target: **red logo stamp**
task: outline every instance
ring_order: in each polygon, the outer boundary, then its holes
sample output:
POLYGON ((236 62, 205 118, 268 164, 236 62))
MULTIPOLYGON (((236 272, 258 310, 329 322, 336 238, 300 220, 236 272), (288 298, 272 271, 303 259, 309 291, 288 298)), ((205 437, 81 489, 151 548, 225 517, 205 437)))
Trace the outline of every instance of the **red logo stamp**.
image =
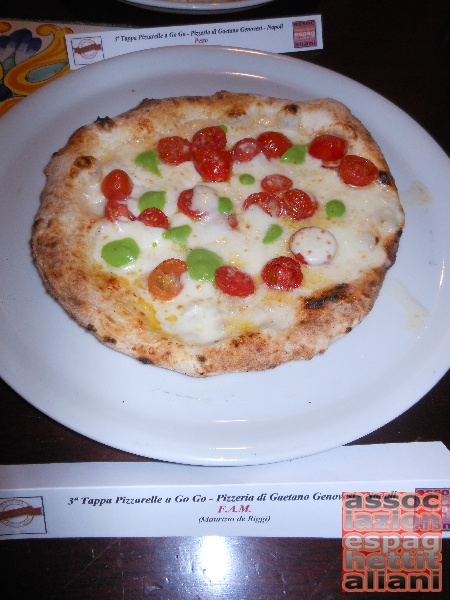
POLYGON ((391 592, 421 591, 442 592, 442 496, 439 490, 417 490, 413 493, 407 492, 375 493, 365 492, 343 493, 342 528, 343 560, 342 564, 343 580, 343 591, 352 592, 386 591, 391 592))
POLYGON ((102 60, 104 59, 102 39, 100 36, 95 36, 91 37, 76 38, 71 40, 74 64, 79 65, 85 65, 102 60))
POLYGON ((31 533, 46 533, 46 527, 43 506, 43 500, 41 496, 36 497, 22 498, 0 498, 0 536, 5 535, 9 535, 31 533))

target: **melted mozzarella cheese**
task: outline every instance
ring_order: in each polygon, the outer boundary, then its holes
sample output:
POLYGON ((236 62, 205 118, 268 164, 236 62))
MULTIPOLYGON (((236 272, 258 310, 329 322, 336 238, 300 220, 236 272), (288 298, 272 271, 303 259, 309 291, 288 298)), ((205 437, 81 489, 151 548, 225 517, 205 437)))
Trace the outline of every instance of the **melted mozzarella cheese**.
MULTIPOLYGON (((310 295, 321 289, 337 284, 354 281, 369 269, 387 264, 387 258, 380 241, 398 229, 404 219, 401 209, 392 199, 391 192, 376 183, 362 190, 343 184, 335 171, 321 168, 319 161, 307 155, 303 165, 295 165, 267 159, 261 153, 250 162, 234 164, 231 180, 223 183, 203 183, 191 162, 172 167, 161 163, 159 176, 134 165, 134 158, 143 149, 130 146, 118 157, 103 159, 102 177, 115 168, 122 168, 130 174, 135 187, 127 206, 137 217, 139 196, 148 190, 166 191, 165 212, 172 228, 187 224, 193 229, 185 245, 163 238, 164 230, 124 219, 114 224, 104 220, 93 234, 93 259, 105 270, 127 278, 133 283, 142 287, 142 300, 153 306, 155 319, 162 331, 189 344, 207 344, 251 330, 276 331, 291 327, 295 323, 297 297, 310 295), (193 281, 187 273, 182 276, 183 289, 175 299, 168 301, 155 300, 141 283, 158 264, 169 257, 185 260, 188 250, 201 247, 215 252, 228 264, 236 266, 251 275, 257 284, 256 293, 242 299, 224 295, 213 283, 193 281), (291 292, 279 295, 262 284, 261 272, 266 263, 278 256, 291 256, 289 242, 298 229, 312 226, 326 230, 334 244, 331 259, 324 261, 316 260, 324 247, 315 245, 313 267, 302 266, 304 277, 301 287, 291 292), (278 172, 292 179, 295 187, 314 195, 321 206, 313 218, 298 222, 284 218, 274 219, 255 204, 243 211, 243 203, 250 194, 261 191, 260 183, 264 176, 278 172), (127 237, 133 238, 141 249, 136 261, 122 268, 115 268, 106 264, 101 255, 105 243, 127 237), (177 209, 178 196, 184 189, 193 189, 192 209, 207 213, 204 218, 194 221, 177 209), (219 197, 231 199, 238 223, 236 230, 230 227, 227 216, 218 212, 219 197), (346 206, 345 216, 335 219, 325 216, 324 205, 331 199, 340 199, 346 206), (282 227, 281 237, 271 243, 263 243, 264 235, 275 222, 282 227), (243 184, 238 177, 247 173, 254 177, 254 183, 243 184), (321 262, 326 263, 319 267, 314 265, 321 262)), ((85 196, 96 215, 104 203, 97 182, 85 196)), ((230 127, 227 135, 230 146, 243 137, 247 137, 244 125, 230 127)), ((266 123, 260 123, 260 128, 273 128, 273 117, 269 115, 266 123)), ((302 143, 287 129, 278 128, 296 143, 302 143)))
POLYGON ((291 238, 290 247, 293 255, 310 266, 322 266, 328 263, 334 258, 337 248, 336 238, 327 230, 320 227, 311 226, 299 229, 291 238))
POLYGON ((194 185, 191 206, 192 210, 205 214, 205 219, 207 220, 217 213, 218 209, 218 202, 219 196, 213 188, 207 185, 200 184, 195 186, 194 185))

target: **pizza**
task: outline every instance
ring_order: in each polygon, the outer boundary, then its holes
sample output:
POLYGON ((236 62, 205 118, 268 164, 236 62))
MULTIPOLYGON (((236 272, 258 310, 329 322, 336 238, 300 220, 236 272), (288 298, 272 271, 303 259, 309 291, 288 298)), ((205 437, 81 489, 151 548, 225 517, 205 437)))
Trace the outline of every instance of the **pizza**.
POLYGON ((54 153, 45 170, 46 181, 30 239, 34 261, 47 289, 73 319, 105 345, 145 363, 199 377, 233 372, 266 370, 294 360, 308 360, 326 351, 332 343, 350 332, 371 311, 389 267, 393 266, 405 220, 394 179, 379 147, 364 125, 341 103, 329 98, 303 102, 252 94, 221 91, 212 95, 143 100, 139 105, 116 117, 104 116, 74 132, 64 147, 54 153))

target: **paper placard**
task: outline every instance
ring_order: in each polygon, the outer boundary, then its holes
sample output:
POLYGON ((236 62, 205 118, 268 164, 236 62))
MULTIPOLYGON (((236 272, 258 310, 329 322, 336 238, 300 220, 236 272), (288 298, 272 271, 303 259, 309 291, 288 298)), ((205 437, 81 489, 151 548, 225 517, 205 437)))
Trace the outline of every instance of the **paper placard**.
MULTIPOLYGON (((443 489, 448 502, 450 490, 450 453, 441 442, 342 447, 322 454, 276 464, 245 467, 205 467, 146 462, 122 463, 89 463, 0 466, 0 539, 25 538, 208 536, 305 537, 342 537, 342 492, 414 492, 419 489, 443 489)), ((450 534, 450 503, 443 518, 445 537, 450 534)))
POLYGON ((323 48, 321 15, 296 17, 207 24, 154 28, 91 32, 87 34, 69 34, 65 36, 68 57, 71 70, 75 70, 81 67, 110 58, 136 51, 167 46, 204 45, 223 46, 280 53, 314 50, 323 48))

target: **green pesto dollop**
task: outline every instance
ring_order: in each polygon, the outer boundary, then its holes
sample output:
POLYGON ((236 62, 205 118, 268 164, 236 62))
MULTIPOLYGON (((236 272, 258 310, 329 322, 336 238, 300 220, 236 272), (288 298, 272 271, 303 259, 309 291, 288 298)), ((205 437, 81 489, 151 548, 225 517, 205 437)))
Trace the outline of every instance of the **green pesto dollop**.
POLYGON ((216 269, 224 263, 223 259, 217 254, 204 248, 198 248, 191 250, 186 259, 189 274, 191 278, 197 281, 213 281, 214 279, 216 269))
POLYGON ((255 178, 253 175, 249 174, 241 174, 239 178, 239 182, 243 185, 252 185, 254 182, 255 184, 255 178))
POLYGON ((326 203, 325 208, 325 212, 328 217, 334 218, 338 218, 344 215, 346 211, 345 204, 339 200, 335 199, 326 203))
POLYGON ((233 203, 230 198, 226 197, 219 197, 218 202, 218 212, 221 214, 230 215, 233 211, 233 203))
POLYGON ((166 230, 162 233, 162 237, 167 240, 175 242, 179 244, 186 244, 187 240, 189 236, 192 232, 192 227, 189 225, 183 225, 171 228, 166 230))
POLYGON ((131 238, 122 238, 124 239, 115 240, 105 244, 102 249, 101 254, 106 263, 114 267, 119 268, 136 261, 140 254, 140 249, 136 241, 131 238))
POLYGON ((157 151, 153 150, 149 150, 139 154, 135 159, 135 164, 142 167, 159 176, 161 176, 159 169, 160 159, 157 151))
POLYGON ((280 161, 283 162, 293 164, 303 164, 305 160, 307 149, 307 145, 294 145, 287 149, 280 158, 280 161))
POLYGON ((262 240, 264 244, 269 244, 275 242, 281 236, 283 232, 283 228, 280 225, 276 224, 271 224, 267 230, 262 240))
POLYGON ((138 208, 140 212, 149 208, 157 208, 163 211, 165 206, 166 200, 166 191, 148 191, 141 195, 138 201, 138 208))

